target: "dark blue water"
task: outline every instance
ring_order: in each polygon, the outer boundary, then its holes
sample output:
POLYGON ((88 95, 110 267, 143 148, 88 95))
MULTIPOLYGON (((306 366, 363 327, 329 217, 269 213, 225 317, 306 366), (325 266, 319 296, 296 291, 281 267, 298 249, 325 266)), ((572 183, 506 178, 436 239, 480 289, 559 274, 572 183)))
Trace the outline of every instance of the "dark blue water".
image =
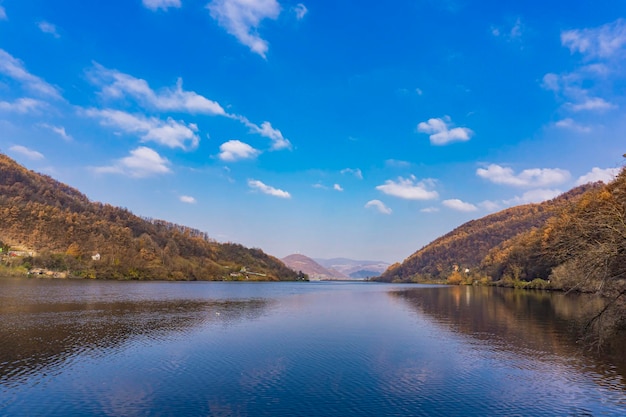
POLYGON ((525 293, 487 288, 410 286, 356 283, 167 283, 57 281, 0 279, 0 416, 488 416, 626 416, 626 386, 619 362, 585 353, 571 333, 572 324, 590 303, 556 294, 525 293))

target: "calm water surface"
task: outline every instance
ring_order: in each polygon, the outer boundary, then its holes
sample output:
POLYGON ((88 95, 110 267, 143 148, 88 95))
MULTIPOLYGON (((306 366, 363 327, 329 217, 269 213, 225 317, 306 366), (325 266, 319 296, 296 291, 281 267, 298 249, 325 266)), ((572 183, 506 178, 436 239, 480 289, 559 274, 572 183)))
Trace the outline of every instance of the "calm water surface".
POLYGON ((360 283, 225 283, 101 282, 0 279, 0 416, 490 416, 626 416, 626 386, 623 363, 583 352, 571 332, 572 325, 593 302, 560 295, 487 288, 410 286, 360 283))

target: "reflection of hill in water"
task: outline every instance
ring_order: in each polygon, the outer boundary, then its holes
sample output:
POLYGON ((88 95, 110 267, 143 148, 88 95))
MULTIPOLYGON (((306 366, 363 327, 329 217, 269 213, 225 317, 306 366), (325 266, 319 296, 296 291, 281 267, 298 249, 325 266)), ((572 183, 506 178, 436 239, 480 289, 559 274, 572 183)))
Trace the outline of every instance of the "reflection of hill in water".
POLYGON ((58 366, 80 354, 99 356, 103 351, 118 347, 129 340, 154 339, 166 338, 174 333, 190 331, 202 325, 217 326, 229 326, 244 320, 248 321, 260 317, 269 306, 269 301, 258 299, 242 299, 238 300, 148 300, 136 301, 24 304, 0 305, 0 385, 19 382, 33 374, 41 372, 53 372, 58 366))
POLYGON ((607 376, 613 376, 617 365, 617 373, 626 379, 626 358, 619 351, 610 357, 611 365, 597 352, 585 351, 578 342, 580 338, 580 330, 586 321, 600 310, 603 305, 602 301, 592 296, 544 292, 525 291, 499 288, 460 286, 448 287, 419 288, 389 293, 393 296, 405 301, 412 309, 433 319, 437 324, 445 326, 456 332, 468 335, 475 339, 486 341, 495 348, 533 356, 539 359, 545 358, 550 359, 550 355, 556 355, 563 358, 571 358, 583 354, 593 357, 597 372, 607 376))

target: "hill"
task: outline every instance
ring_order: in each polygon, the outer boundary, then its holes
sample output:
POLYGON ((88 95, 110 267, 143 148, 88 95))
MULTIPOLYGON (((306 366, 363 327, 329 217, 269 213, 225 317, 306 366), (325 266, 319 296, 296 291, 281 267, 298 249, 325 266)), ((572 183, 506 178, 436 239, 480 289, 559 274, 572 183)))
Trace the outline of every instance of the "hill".
POLYGON ((530 288, 588 292, 598 294, 604 305, 593 317, 589 317, 581 332, 590 344, 607 347, 623 352, 626 341, 626 167, 610 184, 597 183, 579 187, 553 200, 544 203, 511 208, 463 225, 413 254, 402 263, 391 266, 378 280, 391 281, 412 281, 436 277, 449 283, 473 284, 477 282, 520 288, 530 288))
POLYGON ((298 275, 276 258, 268 255, 259 249, 250 249, 234 243, 217 243, 202 231, 160 220, 142 218, 125 209, 91 201, 77 190, 47 176, 28 170, 5 155, 0 154, 0 245, 4 250, 18 247, 34 253, 34 256, 10 258, 4 255, 4 263, 44 268, 57 271, 68 271, 71 276, 110 279, 219 280, 228 279, 296 280, 298 275))
POLYGON ((417 279, 445 279, 453 272, 454 268, 475 270, 480 267, 483 260, 492 249, 517 236, 544 225, 551 218, 555 216, 563 209, 579 200, 584 193, 601 187, 601 183, 580 186, 554 199, 538 204, 529 204, 510 208, 464 224, 445 235, 435 240, 410 256, 400 264, 396 263, 388 268, 377 280, 388 282, 395 281, 413 281, 417 279))
POLYGON ((594 187, 583 194, 546 221, 542 227, 525 232, 493 248, 482 261, 481 270, 495 279, 507 279, 529 281, 536 278, 551 279, 552 285, 565 289, 573 289, 591 292, 625 292, 626 286, 626 169, 623 169, 614 181, 606 185, 594 187))
POLYGON ((325 268, 314 260, 304 255, 298 254, 293 254, 281 259, 287 266, 295 271, 300 271, 308 275, 312 279, 345 279, 347 276, 335 270, 325 268))

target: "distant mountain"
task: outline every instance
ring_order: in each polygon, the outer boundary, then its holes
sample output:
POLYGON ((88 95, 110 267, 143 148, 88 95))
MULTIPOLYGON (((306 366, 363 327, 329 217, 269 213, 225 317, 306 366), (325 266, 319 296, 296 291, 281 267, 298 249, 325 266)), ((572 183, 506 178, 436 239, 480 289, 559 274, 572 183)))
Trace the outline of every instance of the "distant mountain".
POLYGON ((601 183, 581 185, 554 199, 538 204, 530 204, 513 207, 464 224, 445 235, 436 239, 404 260, 401 264, 397 263, 389 267, 378 279, 385 282, 398 281, 411 281, 417 278, 435 279, 446 278, 455 268, 476 270, 490 251, 507 241, 517 236, 543 226, 549 219, 554 217, 564 209, 574 204, 587 192, 602 187, 601 183))
POLYGON ((388 268, 389 264, 381 261, 359 260, 354 260, 346 258, 333 258, 331 259, 315 259, 315 261, 326 268, 338 271, 346 276, 356 279, 366 278, 378 276, 388 268))
POLYGON ((307 256, 299 254, 293 254, 281 259, 288 267, 297 272, 302 272, 308 275, 310 279, 346 279, 347 276, 335 270, 326 268, 307 256))
POLYGON ((90 201, 80 192, 47 176, 29 170, 0 153, 0 248, 5 261, 14 264, 65 272, 72 276, 89 278, 110 279, 231 280, 247 279, 266 280, 296 280, 298 275, 276 258, 268 255, 259 249, 249 249, 237 244, 222 244, 210 239, 207 234, 198 230, 164 221, 138 217, 128 210, 90 201), (20 255, 35 255, 11 258, 4 255, 9 248, 25 249, 20 255))

